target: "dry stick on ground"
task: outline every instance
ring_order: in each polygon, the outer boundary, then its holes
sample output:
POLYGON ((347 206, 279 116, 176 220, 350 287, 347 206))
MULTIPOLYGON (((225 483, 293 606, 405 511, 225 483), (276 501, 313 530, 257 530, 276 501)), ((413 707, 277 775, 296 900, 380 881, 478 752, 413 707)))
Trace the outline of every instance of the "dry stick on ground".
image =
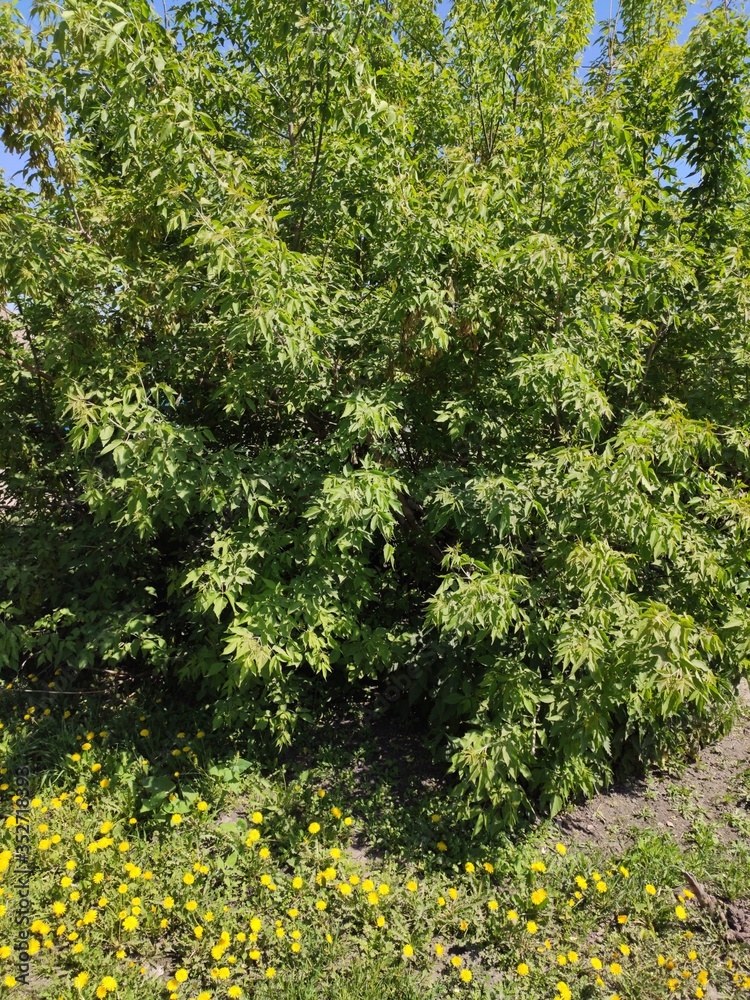
POLYGON ((716 911, 716 906, 717 900, 707 892, 705 888, 698 882, 694 875, 686 870, 681 873, 688 883, 700 906, 707 910, 710 916, 714 916, 716 911))

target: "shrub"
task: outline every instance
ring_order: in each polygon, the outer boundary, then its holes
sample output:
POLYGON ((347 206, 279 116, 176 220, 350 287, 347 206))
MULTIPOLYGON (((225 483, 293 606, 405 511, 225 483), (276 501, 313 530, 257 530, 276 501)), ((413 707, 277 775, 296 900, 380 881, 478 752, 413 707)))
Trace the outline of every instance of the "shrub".
POLYGON ((196 0, 175 10, 165 26, 144 1, 71 0, 62 8, 41 2, 34 32, 5 4, 0 19, 5 88, 0 99, 4 143, 25 157, 28 188, 0 185, 0 293, 9 305, 0 322, 2 517, 0 653, 6 668, 114 664, 169 672, 216 701, 217 723, 248 722, 282 745, 330 684, 362 685, 414 664, 408 696, 425 711, 477 822, 513 823, 532 804, 551 811, 606 781, 623 753, 648 756, 685 731, 721 718, 748 659, 748 406, 750 399, 747 158, 748 48, 745 18, 725 8, 703 16, 682 47, 672 5, 629 4, 587 76, 577 68, 591 26, 589 5, 456 4, 445 26, 426 3, 196 0))

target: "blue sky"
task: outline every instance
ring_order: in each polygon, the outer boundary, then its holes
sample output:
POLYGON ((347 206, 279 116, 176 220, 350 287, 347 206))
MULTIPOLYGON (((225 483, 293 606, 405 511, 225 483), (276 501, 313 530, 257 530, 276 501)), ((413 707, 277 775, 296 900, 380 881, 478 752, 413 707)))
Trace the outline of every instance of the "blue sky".
MULTIPOLYGON (((0 168, 9 176, 19 170, 21 166, 20 158, 9 153, 0 143, 0 168)), ((617 10, 617 0, 608 0, 595 0, 595 13, 597 22, 607 19, 610 15, 610 10, 617 10)), ((681 36, 685 37, 691 26, 706 4, 701 3, 689 2, 687 16, 683 24, 681 36)), ((18 0, 18 6, 23 15, 27 17, 31 6, 31 0, 18 0)), ((451 6, 450 0, 442 0, 438 5, 438 11, 442 16, 446 16, 451 6)), ((593 47, 584 52, 583 64, 590 62, 594 51, 593 47)), ((594 30, 592 37, 596 37, 600 34, 598 26, 594 30)), ((17 183, 21 182, 20 173, 15 179, 17 183)))

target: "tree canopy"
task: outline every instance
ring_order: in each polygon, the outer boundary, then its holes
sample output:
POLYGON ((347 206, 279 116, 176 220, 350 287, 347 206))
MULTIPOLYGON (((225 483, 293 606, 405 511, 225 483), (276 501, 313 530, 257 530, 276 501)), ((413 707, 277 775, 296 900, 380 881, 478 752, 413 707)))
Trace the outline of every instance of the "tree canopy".
POLYGON ((747 141, 750 71, 747 18, 726 4, 702 16, 683 45, 676 42, 685 4, 671 0, 625 0, 592 68, 579 67, 594 19, 589 0, 457 0, 445 25, 427 0, 192 0, 163 17, 144 0, 41 0, 33 32, 7 2, 0 5, 0 124, 3 144, 24 156, 30 189, 0 184, 0 428, 0 659, 7 669, 108 666, 166 671, 216 701, 217 724, 243 722, 284 744, 324 690, 346 690, 355 701, 367 684, 406 670, 408 702, 422 713, 477 822, 514 823, 531 806, 551 811, 607 782, 622 755, 645 758, 722 719, 750 659, 750 496, 750 228, 747 141))

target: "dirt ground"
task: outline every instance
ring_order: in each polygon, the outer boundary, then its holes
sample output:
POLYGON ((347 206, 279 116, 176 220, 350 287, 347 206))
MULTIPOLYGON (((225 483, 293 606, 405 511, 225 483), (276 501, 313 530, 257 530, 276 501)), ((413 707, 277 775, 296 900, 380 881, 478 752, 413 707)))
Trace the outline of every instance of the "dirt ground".
POLYGON ((731 732, 716 744, 704 748, 698 760, 677 774, 652 774, 642 780, 629 781, 597 795, 585 804, 559 816, 556 821, 562 833, 580 845, 597 846, 610 852, 624 850, 644 828, 670 831, 678 842, 684 843, 698 823, 708 824, 718 839, 725 843, 748 836, 750 829, 750 711, 745 701, 748 692, 741 691, 743 710, 731 732))

